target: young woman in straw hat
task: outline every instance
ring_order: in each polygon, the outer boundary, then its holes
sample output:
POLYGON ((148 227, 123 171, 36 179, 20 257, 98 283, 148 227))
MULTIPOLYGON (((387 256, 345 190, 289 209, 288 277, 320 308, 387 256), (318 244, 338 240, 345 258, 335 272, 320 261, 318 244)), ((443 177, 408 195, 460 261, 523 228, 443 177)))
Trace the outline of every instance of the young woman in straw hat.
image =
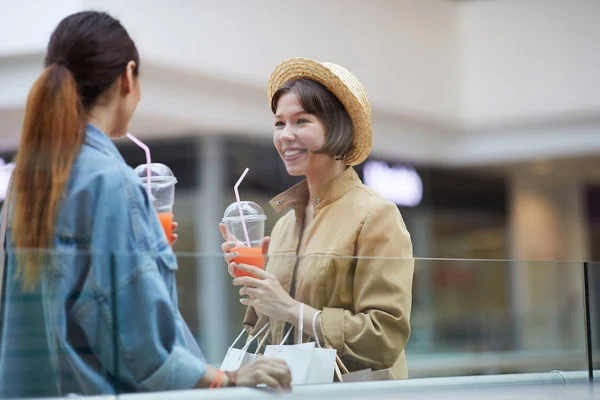
POLYGON ((411 239, 397 207, 363 184, 352 167, 364 161, 370 153, 372 136, 370 102, 362 85, 349 71, 338 65, 301 58, 291 58, 278 65, 270 76, 268 94, 274 118, 274 144, 291 176, 305 176, 306 180, 274 198, 270 204, 280 213, 289 210, 275 225, 270 240, 265 237, 263 251, 270 249, 266 272, 252 266, 233 263, 236 253, 228 254, 236 243, 226 242, 222 246, 232 277, 236 267, 257 277, 239 277, 233 283, 240 286, 241 302, 249 306, 243 324, 254 333, 267 323, 271 323, 269 343, 279 343, 290 326, 299 325, 300 305, 304 305, 302 327, 318 344, 335 349, 346 367, 351 371, 369 368, 377 370, 390 368, 391 379, 407 378, 407 370, 404 349, 409 337, 413 267, 411 239))

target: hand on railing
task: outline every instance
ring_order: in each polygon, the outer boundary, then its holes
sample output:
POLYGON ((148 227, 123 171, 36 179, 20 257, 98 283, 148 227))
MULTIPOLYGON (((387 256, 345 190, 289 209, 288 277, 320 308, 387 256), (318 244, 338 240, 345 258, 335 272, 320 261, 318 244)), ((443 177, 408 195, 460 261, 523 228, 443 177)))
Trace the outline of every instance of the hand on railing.
POLYGON ((286 390, 291 390, 291 372, 285 361, 278 359, 262 357, 257 360, 240 368, 236 374, 237 382, 237 386, 241 386, 254 387, 261 384, 265 384, 273 389, 286 390))
POLYGON ((234 371, 226 371, 220 370, 211 366, 207 366, 207 370, 200 380, 196 383, 196 388, 205 388, 242 387, 255 387, 261 385, 265 385, 276 390, 291 390, 291 372, 285 360, 267 357, 262 357, 234 371))

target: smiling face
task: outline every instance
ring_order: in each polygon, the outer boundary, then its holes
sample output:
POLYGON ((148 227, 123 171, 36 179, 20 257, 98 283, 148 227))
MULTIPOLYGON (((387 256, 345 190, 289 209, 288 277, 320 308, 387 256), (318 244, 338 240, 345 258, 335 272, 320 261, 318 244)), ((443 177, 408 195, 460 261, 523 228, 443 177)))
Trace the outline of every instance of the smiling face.
POLYGON ((337 161, 329 155, 314 153, 323 147, 326 141, 327 129, 322 120, 316 116, 308 113, 301 105, 296 95, 292 92, 288 92, 280 97, 274 119, 274 144, 284 163, 289 174, 293 176, 314 176, 332 167, 337 161))
POLYGON ((344 154, 348 154, 353 145, 353 128, 351 119, 338 99, 323 86, 313 81, 305 79, 301 79, 284 84, 273 96, 271 107, 274 114, 274 131, 273 138, 274 144, 284 163, 289 174, 293 176, 306 176, 309 181, 314 183, 328 179, 345 170, 345 165, 342 159, 344 154))

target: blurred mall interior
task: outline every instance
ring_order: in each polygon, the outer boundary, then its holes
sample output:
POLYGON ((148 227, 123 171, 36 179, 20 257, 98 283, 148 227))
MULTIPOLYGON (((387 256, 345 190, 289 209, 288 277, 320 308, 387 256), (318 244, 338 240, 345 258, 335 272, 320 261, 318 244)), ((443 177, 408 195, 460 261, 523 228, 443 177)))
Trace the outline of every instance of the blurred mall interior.
MULTIPOLYGON (((218 255, 221 241, 217 226, 226 206, 234 200, 233 185, 246 166, 250 171, 241 188, 242 198, 262 204, 269 218, 267 233, 278 219, 267 200, 298 181, 288 176, 272 145, 272 116, 267 102, 266 81, 275 64, 295 55, 346 66, 363 82, 372 100, 374 145, 370 158, 357 169, 362 179, 398 205, 412 235, 415 257, 433 259, 417 261, 412 317, 413 332, 407 353, 414 377, 462 373, 443 366, 456 364, 455 355, 487 352, 570 351, 584 344, 581 271, 582 261, 600 261, 600 0, 177 0, 54 0, 0 0, 0 161, 9 165, 17 149, 27 92, 40 72, 49 34, 63 16, 82 9, 105 9, 121 20, 141 50, 142 101, 129 129, 151 147, 153 160, 170 165, 178 179, 175 212, 179 227, 179 290, 181 311, 202 343, 211 343, 206 355, 217 362, 239 330, 243 310, 218 255), (447 354, 448 362, 436 360, 438 367, 427 369, 427 356, 447 354)), ((125 139, 117 142, 127 162, 134 167, 145 161, 143 151, 125 139)), ((521 366, 514 363, 502 370, 490 365, 463 373, 505 372, 547 370, 547 366, 521 366)), ((4 168, 0 183, 6 184, 10 168, 4 168)), ((600 312, 593 313, 594 327, 600 327, 600 312)), ((580 359, 571 368, 583 369, 585 362, 580 359)), ((600 282, 600 267, 590 273, 600 282)), ((594 296, 600 301, 600 283, 594 296)))

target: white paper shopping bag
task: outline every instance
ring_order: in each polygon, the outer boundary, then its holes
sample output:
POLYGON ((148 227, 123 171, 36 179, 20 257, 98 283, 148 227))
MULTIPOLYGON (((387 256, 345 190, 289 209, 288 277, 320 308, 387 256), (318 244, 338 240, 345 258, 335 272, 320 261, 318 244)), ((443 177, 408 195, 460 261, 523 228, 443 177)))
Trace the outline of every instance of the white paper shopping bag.
POLYGON ((292 329, 291 327, 280 345, 268 345, 265 350, 264 355, 266 357, 271 357, 281 359, 285 361, 290 369, 292 377, 291 385, 306 384, 308 383, 309 374, 314 347, 314 343, 309 343, 290 345, 284 345, 292 329))
POLYGON ((235 344, 239 341, 246 331, 244 328, 229 348, 223 361, 220 368, 223 371, 236 371, 241 367, 252 362, 256 359, 256 354, 248 353, 248 349, 252 342, 264 332, 266 328, 270 325, 267 323, 255 336, 251 337, 241 349, 234 348, 235 344))
POLYGON ((336 359, 337 351, 334 349, 320 348, 314 347, 315 344, 311 342, 306 344, 313 344, 312 356, 308 379, 307 383, 312 384, 332 383, 333 382, 336 359))
POLYGON ((302 303, 299 318, 298 331, 299 344, 291 345, 284 345, 291 332, 292 328, 288 331, 280 345, 268 345, 263 355, 281 359, 287 363, 292 375, 292 385, 328 383, 332 383, 333 379, 335 364, 336 351, 332 349, 327 349, 315 348, 315 342, 302 343, 303 329, 303 305, 302 303))
POLYGON ((334 375, 336 367, 336 362, 337 352, 335 349, 327 348, 322 348, 318 340, 316 329, 316 320, 320 312, 317 312, 314 316, 312 322, 313 336, 316 342, 316 346, 313 351, 313 356, 311 362, 311 366, 309 374, 308 382, 312 384, 331 383, 333 382, 334 375))

